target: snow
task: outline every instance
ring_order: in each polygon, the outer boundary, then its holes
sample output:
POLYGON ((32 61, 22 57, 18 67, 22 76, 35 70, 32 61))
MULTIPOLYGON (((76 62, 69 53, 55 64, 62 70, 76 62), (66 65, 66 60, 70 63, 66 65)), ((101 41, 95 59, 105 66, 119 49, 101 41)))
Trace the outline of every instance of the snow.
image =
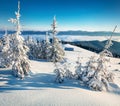
MULTIPOLYGON (((80 86, 79 82, 75 80, 76 81, 70 81, 72 80, 66 81, 65 79, 65 82, 61 84, 58 84, 54 82, 55 78, 55 73, 54 75, 53 71, 55 68, 54 64, 51 62, 47 62, 44 60, 34 61, 36 60, 31 60, 31 75, 27 77, 26 77, 22 80, 16 78, 11 75, 11 73, 10 69, 0 69, 0 106, 50 106, 120 106, 120 64, 119 66, 120 59, 112 58, 111 57, 111 61, 112 67, 111 65, 110 69, 115 75, 115 84, 110 83, 112 84, 110 86, 111 88, 110 92, 104 92, 106 91, 100 92, 92 91, 84 86, 80 86), (115 72, 115 69, 119 69, 117 70, 115 72)), ((74 51, 65 51, 65 58, 72 62, 71 64, 71 68, 72 68, 78 57, 82 58, 82 63, 86 62, 89 58, 90 57, 97 54, 81 48, 67 44, 63 46, 66 47, 70 47, 74 48, 74 51)))

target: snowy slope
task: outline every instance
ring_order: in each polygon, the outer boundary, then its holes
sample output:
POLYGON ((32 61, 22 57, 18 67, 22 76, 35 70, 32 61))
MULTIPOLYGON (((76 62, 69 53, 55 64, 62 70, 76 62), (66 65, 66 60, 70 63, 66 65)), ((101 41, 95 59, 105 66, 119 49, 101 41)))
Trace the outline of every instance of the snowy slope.
MULTIPOLYGON (((21 80, 14 78, 11 74, 11 73, 10 69, 1 69, 0 72, 0 106, 120 106, 120 71, 113 71, 116 77, 115 78, 115 83, 117 83, 117 85, 115 84, 111 84, 111 92, 100 92, 92 91, 84 87, 80 86, 78 81, 65 81, 64 83, 60 84, 55 83, 54 80, 55 76, 53 72, 54 68, 55 68, 53 63, 42 60, 38 61, 33 61, 32 59, 31 64, 31 72, 32 70, 31 76, 29 76, 23 80, 21 80)), ((75 51, 66 51, 66 55, 65 58, 74 63, 77 59, 78 56, 82 58, 83 63, 89 59, 89 57, 96 54, 86 50, 70 45, 66 44, 65 47, 73 47, 75 51)), ((120 69, 120 64, 119 66, 120 59, 111 58, 111 64, 110 70, 120 69)), ((71 64, 71 68, 72 66, 74 64, 71 64)))

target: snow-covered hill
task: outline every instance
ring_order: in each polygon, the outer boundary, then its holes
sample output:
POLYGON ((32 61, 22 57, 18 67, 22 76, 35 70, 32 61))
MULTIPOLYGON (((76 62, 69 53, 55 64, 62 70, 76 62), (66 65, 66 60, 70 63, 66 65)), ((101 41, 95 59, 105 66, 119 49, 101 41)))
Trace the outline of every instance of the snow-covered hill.
MULTIPOLYGON (((10 69, 0 69, 0 106, 120 106, 120 69, 120 64, 119 66, 120 59, 112 58, 111 59, 111 64, 110 69, 115 75, 115 83, 117 84, 111 84, 111 92, 100 92, 92 91, 84 87, 80 86, 78 81, 66 81, 61 84, 54 83, 55 75, 53 72, 54 68, 55 68, 53 63, 44 61, 45 60, 36 61, 32 60, 31 63, 31 75, 22 80, 17 79, 11 75, 11 73, 10 69), (119 69, 115 71, 114 72, 115 69, 119 69)), ((68 44, 64 46, 74 48, 74 51, 66 51, 65 54, 66 52, 65 58, 69 60, 71 62, 71 69, 74 64, 73 64, 77 59, 77 57, 81 57, 83 63, 87 61, 89 57, 96 54, 87 50, 80 48, 68 44)))

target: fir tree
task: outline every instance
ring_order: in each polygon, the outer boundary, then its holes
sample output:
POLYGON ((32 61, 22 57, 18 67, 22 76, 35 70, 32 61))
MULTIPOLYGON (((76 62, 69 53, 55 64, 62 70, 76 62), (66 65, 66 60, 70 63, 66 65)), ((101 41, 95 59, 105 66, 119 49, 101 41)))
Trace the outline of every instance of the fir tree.
POLYGON ((56 36, 57 33, 56 28, 57 28, 56 25, 57 27, 56 17, 54 16, 52 27, 52 37, 53 35, 52 43, 52 53, 53 51, 51 61, 56 62, 61 61, 64 57, 65 53, 60 43, 59 44, 59 40, 56 36))
POLYGON ((75 71, 75 78, 79 80, 81 80, 82 74, 82 64, 79 57, 78 58, 76 62, 75 71))
POLYGON ((40 46, 38 47, 40 47, 39 54, 38 54, 41 60, 42 59, 46 59, 46 53, 45 52, 46 48, 46 44, 45 40, 44 40, 40 42, 40 46))
POLYGON ((29 59, 35 59, 36 58, 36 54, 35 53, 37 52, 35 52, 37 45, 36 39, 35 41, 31 36, 28 36, 26 40, 25 41, 26 44, 29 48, 29 52, 28 53, 29 59))
POLYGON ((113 82, 114 76, 113 78, 113 74, 109 71, 108 66, 108 62, 109 62, 104 55, 104 57, 100 57, 102 56, 100 54, 97 58, 97 56, 92 56, 88 62, 87 63, 85 67, 82 66, 80 62, 78 63, 76 64, 78 64, 76 68, 76 77, 80 82, 81 85, 87 86, 91 89, 93 90, 100 91, 104 90, 104 88, 107 90, 109 90, 109 82, 113 82))
MULTIPOLYGON (((109 83, 112 82, 113 82, 114 78, 113 72, 112 74, 109 69, 109 64, 110 60, 109 57, 112 57, 112 53, 109 50, 109 49, 112 44, 112 40, 111 42, 112 35, 111 35, 106 44, 102 52, 99 53, 98 57, 96 56, 92 56, 90 59, 87 63, 86 67, 82 68, 81 65, 82 64, 78 62, 77 68, 76 69, 76 73, 78 77, 78 78, 82 84, 89 87, 93 90, 100 91, 104 90, 104 89, 108 91, 109 89, 109 83)), ((115 28, 113 32, 115 31, 116 27, 115 28)))
POLYGON ((9 67, 11 64, 10 55, 11 55, 9 50, 10 48, 10 37, 7 33, 7 30, 6 30, 4 35, 1 41, 1 46, 0 59, 0 66, 3 67, 9 67))
POLYGON ((59 83, 63 83, 65 78, 65 72, 63 68, 64 67, 61 67, 60 63, 58 64, 55 63, 55 67, 56 67, 54 71, 55 75, 56 75, 55 82, 59 83))
MULTIPOLYGON (((88 74, 87 75, 92 72, 92 75, 91 73, 90 77, 86 77, 89 79, 88 84, 89 87, 94 90, 98 90, 100 91, 104 89, 105 88, 107 90, 109 90, 109 82, 113 82, 114 78, 113 73, 110 72, 108 68, 110 59, 107 57, 112 57, 112 54, 109 50, 109 49, 112 44, 112 40, 111 42, 112 38, 112 35, 111 35, 106 44, 102 52, 98 54, 100 55, 99 56, 97 60, 96 59, 97 65, 93 67, 93 66, 92 64, 89 64, 89 67, 92 67, 91 69, 93 70, 91 71, 92 70, 88 70, 88 74)), ((116 25, 113 31, 114 32, 117 26, 116 25)))
POLYGON ((50 61, 52 54, 52 46, 49 40, 48 36, 48 32, 46 32, 45 45, 45 59, 46 57, 47 61, 50 61))
POLYGON ((11 40, 10 38, 11 41, 10 46, 11 57, 13 62, 12 68, 14 76, 18 77, 22 79, 24 76, 29 74, 30 68, 29 59, 28 61, 27 52, 29 51, 28 47, 24 44, 24 39, 21 35, 21 31, 20 20, 20 3, 18 0, 18 10, 16 13, 15 11, 16 19, 11 18, 9 21, 16 25, 16 33, 15 33, 10 36, 11 40))

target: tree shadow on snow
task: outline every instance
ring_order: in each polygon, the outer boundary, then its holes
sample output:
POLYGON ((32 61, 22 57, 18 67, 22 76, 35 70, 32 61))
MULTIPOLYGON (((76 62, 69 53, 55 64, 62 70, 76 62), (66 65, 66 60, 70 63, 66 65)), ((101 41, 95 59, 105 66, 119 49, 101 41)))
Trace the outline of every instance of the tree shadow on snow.
POLYGON ((6 92, 12 90, 36 90, 34 89, 38 90, 42 90, 51 88, 60 89, 73 89, 77 87, 78 88, 86 89, 89 90, 89 89, 85 87, 81 87, 77 80, 70 80, 66 81, 66 80, 61 84, 57 83, 53 80, 55 80, 55 75, 53 74, 41 73, 31 74, 31 75, 26 77, 22 80, 17 78, 13 76, 12 75, 12 71, 10 70, 0 70, 0 83, 4 83, 6 83, 1 86, 1 84, 0 85, 0 92, 6 92))
POLYGON ((43 62, 50 62, 45 59, 31 59, 32 61, 43 62))
POLYGON ((112 93, 120 95, 120 88, 117 84, 113 83, 110 83, 110 89, 111 87, 110 92, 112 93))

